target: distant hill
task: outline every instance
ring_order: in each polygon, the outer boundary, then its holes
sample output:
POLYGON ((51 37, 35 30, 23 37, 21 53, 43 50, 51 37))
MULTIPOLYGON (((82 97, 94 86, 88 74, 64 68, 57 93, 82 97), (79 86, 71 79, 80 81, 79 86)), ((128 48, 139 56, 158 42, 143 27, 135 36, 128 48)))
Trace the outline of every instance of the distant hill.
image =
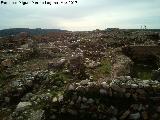
POLYGON ((46 34, 52 32, 63 32, 67 30, 53 29, 44 29, 38 28, 34 29, 24 28, 10 28, 12 29, 8 29, 0 30, 0 37, 8 36, 13 35, 15 35, 21 32, 26 32, 30 34, 31 35, 41 35, 46 34))

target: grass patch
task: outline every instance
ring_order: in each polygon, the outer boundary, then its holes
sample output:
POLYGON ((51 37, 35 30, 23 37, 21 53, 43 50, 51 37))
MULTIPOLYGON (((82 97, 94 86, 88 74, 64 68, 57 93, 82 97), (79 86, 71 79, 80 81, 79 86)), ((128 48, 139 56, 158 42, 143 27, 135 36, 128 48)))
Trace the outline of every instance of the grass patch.
POLYGON ((137 75, 137 77, 143 80, 146 80, 151 79, 152 75, 152 73, 150 72, 139 72, 137 75))
POLYGON ((93 79, 98 80, 96 79, 103 78, 109 76, 110 76, 111 72, 112 66, 111 62, 106 58, 107 59, 103 59, 101 62, 101 65, 93 70, 90 71, 90 72, 93 77, 93 79))
POLYGON ((101 66, 98 68, 99 72, 103 73, 104 74, 110 74, 111 70, 111 62, 110 64, 109 60, 105 60, 107 59, 103 60, 102 61, 101 66))
POLYGON ((151 66, 140 64, 134 64, 133 68, 132 69, 132 77, 134 77, 144 80, 150 80, 152 76, 152 70, 156 70, 157 68, 153 66, 151 66))
POLYGON ((7 79, 7 75, 5 73, 1 72, 0 73, 0 82, 6 80, 7 79))
POLYGON ((6 84, 7 76, 8 75, 2 72, 0 72, 0 90, 4 88, 1 88, 6 84))

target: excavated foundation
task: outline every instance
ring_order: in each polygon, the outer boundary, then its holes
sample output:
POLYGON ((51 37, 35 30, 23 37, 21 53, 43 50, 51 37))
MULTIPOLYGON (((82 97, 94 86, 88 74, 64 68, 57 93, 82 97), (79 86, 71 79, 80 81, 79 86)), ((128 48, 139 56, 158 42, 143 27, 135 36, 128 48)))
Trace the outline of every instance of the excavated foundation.
POLYGON ((151 79, 153 75, 153 71, 157 70, 159 67, 159 63, 160 59, 159 55, 160 47, 158 46, 127 46, 122 49, 124 54, 130 58, 134 62, 131 68, 131 77, 136 78, 138 78, 144 80, 149 80, 151 79))

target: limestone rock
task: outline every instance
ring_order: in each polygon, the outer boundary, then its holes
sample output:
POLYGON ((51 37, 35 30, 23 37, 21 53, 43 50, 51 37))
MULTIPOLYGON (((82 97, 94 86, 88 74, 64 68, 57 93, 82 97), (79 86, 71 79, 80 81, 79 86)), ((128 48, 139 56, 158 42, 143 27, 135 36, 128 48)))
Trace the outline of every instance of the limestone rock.
POLYGON ((45 111, 43 110, 36 110, 38 111, 34 111, 32 112, 29 120, 44 120, 45 118, 45 111))
POLYGON ((27 107, 32 105, 31 102, 21 102, 17 105, 16 110, 18 110, 18 111, 23 109, 27 107))
POLYGON ((128 109, 126 112, 124 112, 120 118, 120 120, 124 120, 125 119, 129 116, 130 112, 128 109))
POLYGON ((54 97, 52 101, 55 102, 59 101, 58 100, 57 97, 54 97))
POLYGON ((129 119, 134 120, 139 120, 140 118, 140 113, 133 113, 135 114, 130 114, 129 119))
POLYGON ((100 94, 102 95, 106 95, 107 93, 108 92, 104 89, 100 89, 100 94))
POLYGON ((68 92, 69 91, 75 90, 75 89, 74 85, 70 84, 68 88, 68 92))

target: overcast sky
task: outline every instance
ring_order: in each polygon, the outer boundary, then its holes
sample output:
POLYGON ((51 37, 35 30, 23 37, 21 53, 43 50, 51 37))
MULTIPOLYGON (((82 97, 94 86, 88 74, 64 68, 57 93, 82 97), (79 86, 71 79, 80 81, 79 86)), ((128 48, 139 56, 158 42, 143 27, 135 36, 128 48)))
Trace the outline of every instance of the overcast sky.
MULTIPOLYGON (((37 5, 29 4, 24 6, 19 4, 14 5, 10 3, 14 1, 25 1, 32 2, 28 0, 2 0, 4 1, 8 1, 10 4, 4 5, 0 4, 0 29, 11 28, 51 28, 71 30, 85 30, 104 29, 109 27, 130 28, 139 28, 145 25, 149 28, 160 28, 160 0, 76 0, 79 2, 72 5, 71 4, 63 5, 45 5, 41 4, 37 5)), ((44 0, 32 0, 41 2, 44 0)), ((68 1, 66 0, 56 0, 59 1, 68 1)), ((55 0, 47 0, 50 1, 57 1, 55 0)))

